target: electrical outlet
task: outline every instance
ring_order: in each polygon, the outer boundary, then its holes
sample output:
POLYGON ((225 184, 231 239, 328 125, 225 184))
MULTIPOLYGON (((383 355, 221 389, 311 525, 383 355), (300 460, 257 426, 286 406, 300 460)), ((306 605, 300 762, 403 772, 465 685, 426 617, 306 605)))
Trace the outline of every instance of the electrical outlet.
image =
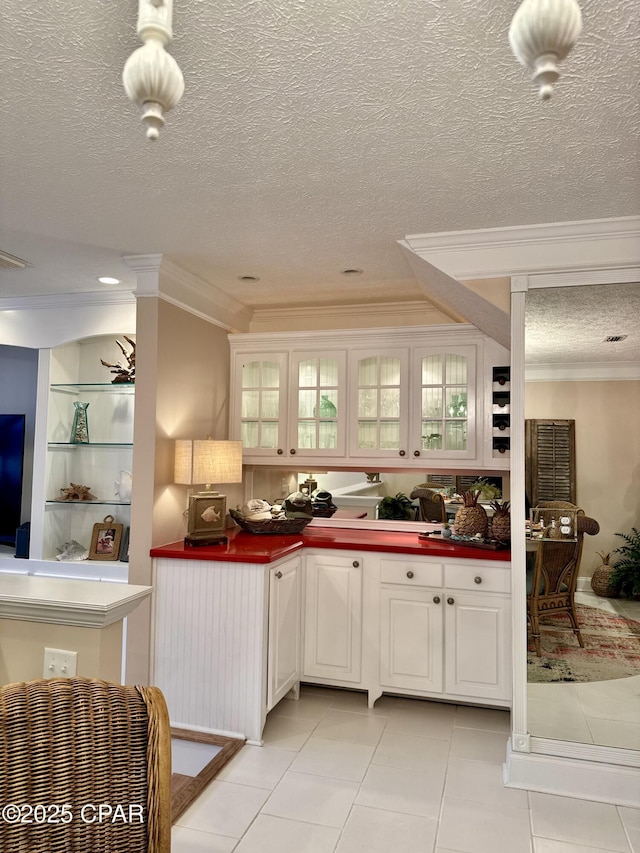
POLYGON ((76 675, 77 671, 77 652, 73 651, 50 648, 44 648, 43 678, 66 677, 71 677, 76 675))

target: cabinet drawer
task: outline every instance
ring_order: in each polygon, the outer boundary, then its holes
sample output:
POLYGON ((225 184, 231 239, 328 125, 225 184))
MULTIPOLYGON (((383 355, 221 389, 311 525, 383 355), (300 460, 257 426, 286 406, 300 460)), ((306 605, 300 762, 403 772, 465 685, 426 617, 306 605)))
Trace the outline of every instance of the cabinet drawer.
POLYGON ((416 586, 442 587, 443 565, 438 563, 426 563, 422 561, 416 561, 408 558, 395 560, 385 559, 381 560, 380 568, 381 582, 389 584, 404 584, 416 586))
POLYGON ((445 580, 444 585, 448 588, 506 593, 510 592, 510 570, 507 566, 500 568, 475 564, 468 565, 464 564, 446 564, 445 569, 445 580))

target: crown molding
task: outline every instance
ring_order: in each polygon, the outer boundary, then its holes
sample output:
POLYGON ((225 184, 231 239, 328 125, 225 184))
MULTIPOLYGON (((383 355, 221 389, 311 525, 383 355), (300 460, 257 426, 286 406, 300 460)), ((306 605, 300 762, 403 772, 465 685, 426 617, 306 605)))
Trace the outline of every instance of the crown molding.
MULTIPOLYGON (((451 335, 455 333, 457 341, 461 344, 478 343, 487 337, 471 324, 449 324, 441 325, 392 327, 387 326, 376 328, 371 327, 360 328, 287 332, 285 347, 308 346, 312 337, 314 350, 344 346, 381 347, 396 345, 440 344, 451 340, 451 335)), ((253 331, 249 333, 229 334, 229 340, 232 350, 250 351, 258 347, 262 352, 283 350, 282 332, 267 331, 261 332, 253 331)))
POLYGON ((157 288, 154 294, 147 290, 142 296, 156 295, 187 311, 227 330, 247 330, 253 314, 252 309, 220 290, 214 285, 187 271, 165 257, 161 263, 157 288))
POLYGON ((325 306, 284 307, 259 309, 254 310, 251 323, 252 330, 257 330, 257 326, 264 326, 266 331, 278 324, 290 324, 298 320, 308 325, 310 321, 314 323, 326 322, 331 324, 344 319, 353 327, 353 319, 356 315, 360 321, 383 321, 383 325, 388 323, 390 317, 403 321, 418 320, 419 325, 428 325, 431 317, 434 324, 441 324, 443 316, 447 317, 446 313, 440 310, 427 301, 416 300, 405 302, 379 303, 365 303, 325 306))
POLYGON ((135 303, 135 295, 130 291, 91 291, 87 292, 0 298, 0 311, 6 311, 32 309, 43 309, 48 310, 68 307, 71 308, 89 306, 109 306, 131 304, 135 303))
POLYGON ((640 216, 626 217, 463 231, 408 235, 404 239, 405 244, 419 256, 456 279, 479 279, 537 273, 554 273, 571 270, 583 271, 640 265, 640 216))
POLYGON ((538 364, 525 365, 525 382, 596 381, 640 381, 640 364, 636 362, 582 362, 578 363, 538 364))

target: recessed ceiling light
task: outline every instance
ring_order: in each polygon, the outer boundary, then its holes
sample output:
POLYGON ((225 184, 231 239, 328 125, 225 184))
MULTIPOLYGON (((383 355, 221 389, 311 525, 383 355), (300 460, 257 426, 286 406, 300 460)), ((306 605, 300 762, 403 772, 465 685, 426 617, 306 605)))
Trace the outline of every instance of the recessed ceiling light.
POLYGON ((240 275, 242 276, 238 276, 238 280, 246 282, 256 282, 260 280, 260 278, 256 276, 250 275, 240 275))
POLYGON ((355 276, 363 274, 363 269, 354 268, 347 268, 340 271, 342 275, 349 276, 355 276))
POLYGON ((120 283, 120 280, 114 277, 102 276, 97 279, 101 284, 108 285, 115 285, 120 283))

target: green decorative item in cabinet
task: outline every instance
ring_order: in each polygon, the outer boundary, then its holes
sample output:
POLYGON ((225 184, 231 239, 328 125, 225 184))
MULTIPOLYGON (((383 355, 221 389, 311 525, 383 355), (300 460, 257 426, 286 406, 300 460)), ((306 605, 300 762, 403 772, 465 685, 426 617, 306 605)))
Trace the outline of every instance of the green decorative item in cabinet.
POLYGON ((337 408, 326 395, 321 395, 320 403, 319 407, 314 407, 313 414, 314 417, 318 416, 321 418, 333 418, 337 417, 337 408))
POLYGON ((77 444, 89 444, 89 436, 87 410, 89 403, 85 402, 75 401, 74 404, 75 411, 70 440, 70 443, 77 444))

